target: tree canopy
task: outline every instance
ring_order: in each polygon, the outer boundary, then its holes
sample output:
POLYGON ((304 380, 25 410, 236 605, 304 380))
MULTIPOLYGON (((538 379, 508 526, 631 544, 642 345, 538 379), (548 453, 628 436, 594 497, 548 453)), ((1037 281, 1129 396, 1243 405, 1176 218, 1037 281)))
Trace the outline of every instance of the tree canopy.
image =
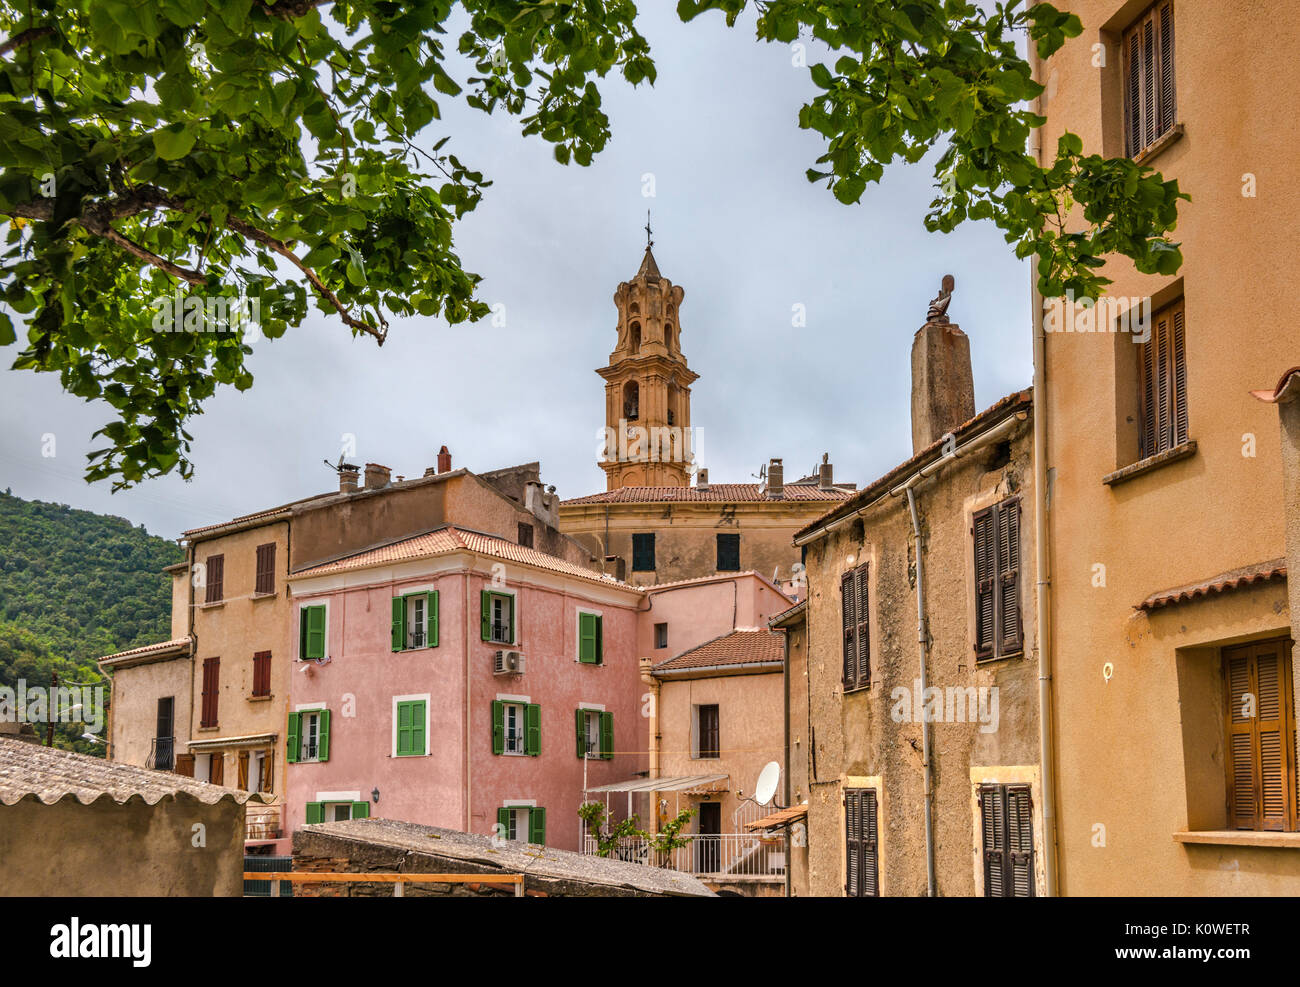
MULTIPOLYGON (((66 391, 113 407, 86 476, 122 487, 174 470, 191 476, 189 421, 220 384, 249 388, 248 331, 274 338, 305 320, 310 303, 353 333, 383 343, 391 317, 422 315, 460 324, 488 314, 453 246, 454 223, 478 204, 491 182, 452 153, 439 118, 446 99, 518 117, 522 134, 550 142, 559 163, 587 166, 612 133, 597 83, 613 72, 634 85, 655 80, 655 67, 632 0, 360 0, 0 0, 0 216, 10 219, 0 270, 2 301, 27 324, 14 368, 57 373, 66 391), (446 24, 457 5, 468 25, 452 43, 446 24), (256 322, 209 318, 216 313, 256 311, 256 322)), ((1014 41, 1019 31, 1046 57, 1081 30, 1079 20, 1047 3, 1013 1, 985 10, 963 0, 767 0, 756 2, 758 38, 786 44, 810 35, 830 48, 836 60, 808 66, 819 94, 801 109, 798 125, 823 135, 827 150, 807 176, 853 204, 892 160, 914 161, 942 147, 928 228, 947 231, 969 218, 994 220, 1020 257, 1036 257, 1043 293, 1096 295, 1108 281, 1097 271, 1107 253, 1128 256, 1141 271, 1172 273, 1182 260, 1167 235, 1176 220, 1178 185, 1131 161, 1083 154, 1078 137, 1064 136, 1044 168, 1025 151, 1030 130, 1044 122, 1026 104, 1040 91, 1014 41)), ((680 0, 677 13, 686 22, 716 9, 734 26, 748 0, 680 0)), ((17 327, 0 311, 0 346, 16 341, 17 327)))

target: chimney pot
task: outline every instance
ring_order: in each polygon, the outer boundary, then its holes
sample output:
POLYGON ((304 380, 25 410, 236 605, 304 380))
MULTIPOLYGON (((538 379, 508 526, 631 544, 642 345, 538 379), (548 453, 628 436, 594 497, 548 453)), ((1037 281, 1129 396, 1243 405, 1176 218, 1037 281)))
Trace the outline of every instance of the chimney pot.
POLYGON ((769 463, 767 475, 767 496, 771 498, 783 498, 784 494, 783 473, 783 462, 781 458, 772 458, 769 463))
POLYGON ((352 493, 357 491, 360 472, 357 467, 346 464, 339 469, 339 491, 342 493, 352 493))
POLYGON ((437 471, 439 474, 448 472, 452 469, 451 462, 452 462, 451 455, 446 445, 442 445, 440 449, 437 458, 437 471))
POLYGON ((696 475, 696 489, 706 491, 709 489, 708 468, 698 468, 696 475))
POLYGON ((365 489, 381 489, 389 485, 391 474, 390 469, 386 466, 374 463, 367 463, 365 467, 365 489))
POLYGON ((833 466, 829 462, 824 460, 819 466, 818 475, 818 483, 819 489, 826 490, 833 488, 833 466))

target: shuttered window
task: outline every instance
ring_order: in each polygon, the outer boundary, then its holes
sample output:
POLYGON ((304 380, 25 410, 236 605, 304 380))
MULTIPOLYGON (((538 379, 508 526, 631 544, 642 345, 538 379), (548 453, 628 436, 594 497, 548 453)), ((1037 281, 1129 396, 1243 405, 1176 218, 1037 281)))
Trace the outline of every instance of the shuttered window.
POLYGON ((271 696, 271 651, 263 651, 253 654, 253 679, 252 696, 257 697, 271 696))
POLYGON ((844 574, 841 578, 843 646, 843 659, 842 678, 845 691, 868 687, 870 683, 870 638, 868 584, 869 580, 869 567, 866 563, 844 574))
POLYGON ((975 590, 975 650, 977 660, 1009 656, 1023 651, 1020 566, 1020 498, 1009 498, 975 514, 972 519, 975 590))
POLYGON ((481 623, 480 627, 482 640, 494 643, 514 644, 516 640, 515 631, 515 599, 513 595, 481 590, 480 597, 481 623))
POLYGON ((847 845, 846 856, 846 895, 850 897, 879 897, 877 794, 875 789, 846 789, 845 794, 846 834, 847 845))
POLYGON ((423 699, 413 701, 399 701, 396 705, 396 756, 418 756, 426 754, 426 704, 423 699))
POLYGON ((1279 639, 1225 649, 1223 656, 1226 701, 1228 814, 1230 828, 1250 830, 1294 830, 1298 829, 1296 728, 1292 702, 1292 665, 1289 640, 1279 639))
POLYGON ((1150 7, 1122 36, 1124 58, 1126 153, 1131 157, 1146 149, 1175 126, 1176 110, 1173 7, 1171 0, 1163 0, 1150 7))
POLYGON ((655 533, 634 533, 632 537, 633 551, 633 571, 654 572, 656 568, 655 549, 655 533))
POLYGON ((698 737, 698 757, 715 759, 720 757, 720 725, 719 706, 714 704, 696 706, 698 721, 697 733, 698 737))
POLYGON ((1032 817, 1032 804, 1029 786, 988 784, 979 786, 978 801, 981 816, 982 848, 984 871, 984 896, 989 897, 1034 897, 1034 851, 1032 817))
POLYGON ((578 660, 583 663, 594 664, 600 664, 603 658, 603 623, 601 615, 579 611, 578 660))
POLYGON ((1152 320, 1151 337, 1139 347, 1139 369, 1140 455, 1144 459, 1188 442, 1187 374, 1185 348, 1185 320, 1184 303, 1180 300, 1156 313, 1152 320))
POLYGON ((717 549, 717 571, 740 571, 740 534, 727 533, 716 535, 717 549))
POLYGON ((256 553, 256 568, 255 595, 267 595, 275 593, 275 564, 276 546, 273 542, 257 546, 256 553))
POLYGON ((200 726, 206 728, 217 727, 218 721, 219 682, 220 661, 219 657, 204 659, 202 675, 201 716, 200 726))
POLYGON ((537 757, 540 753, 540 705, 515 703, 498 700, 492 702, 492 749, 494 754, 523 754, 537 757))
POLYGON ((429 591, 394 597, 391 604, 391 648, 393 652, 439 646, 439 591, 429 591))
POLYGON ((300 660, 320 660, 325 657, 326 641, 326 605, 303 606, 300 611, 300 660))
POLYGON ((214 555, 207 558, 205 562, 204 575, 206 588, 205 603, 214 603, 222 601, 224 597, 224 555, 214 555))

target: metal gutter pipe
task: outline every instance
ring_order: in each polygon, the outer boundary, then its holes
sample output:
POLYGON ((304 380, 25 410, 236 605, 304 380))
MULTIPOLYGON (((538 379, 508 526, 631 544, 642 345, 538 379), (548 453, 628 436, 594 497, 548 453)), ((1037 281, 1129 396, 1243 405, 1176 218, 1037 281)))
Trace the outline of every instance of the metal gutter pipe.
MULTIPOLYGON (((906 490, 916 548, 917 628, 919 649, 920 683, 923 699, 927 686, 927 664, 929 648, 925 605, 924 574, 922 537, 919 522, 913 485, 907 485, 906 490)), ((931 897, 937 896, 936 885, 932 807, 932 785, 931 740, 929 718, 923 712, 922 719, 923 764, 924 776, 924 817, 927 875, 927 894, 931 897)))

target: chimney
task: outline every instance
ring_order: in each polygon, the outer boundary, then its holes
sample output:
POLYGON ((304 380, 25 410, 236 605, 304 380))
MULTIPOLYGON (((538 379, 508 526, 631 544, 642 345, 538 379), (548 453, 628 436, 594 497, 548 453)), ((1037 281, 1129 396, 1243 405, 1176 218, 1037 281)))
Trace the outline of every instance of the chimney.
POLYGON ((437 471, 439 474, 448 472, 452 469, 451 462, 451 455, 446 445, 442 445, 440 449, 437 458, 437 471))
POLYGON ((624 558, 617 556, 605 556, 605 573, 621 581, 626 580, 626 564, 624 558))
POLYGON ((828 454, 824 454, 823 460, 818 469, 818 487, 822 490, 828 490, 833 488, 833 467, 828 460, 828 454))
POLYGON ((349 464, 344 464, 339 470, 339 489, 340 493, 353 493, 358 490, 359 470, 356 466, 349 464))
POLYGON ((945 276, 939 297, 932 301, 926 322, 915 335, 911 353, 912 389, 911 398, 913 453, 918 453, 976 415, 969 339, 956 324, 949 324, 947 310, 954 284, 952 276, 945 276))
POLYGON ((388 467, 373 463, 367 463, 365 467, 365 489, 380 489, 389 485, 391 472, 388 467))
POLYGON ((696 489, 706 492, 709 488, 708 468, 698 468, 696 475, 696 489))
POLYGON ((767 497, 772 498, 783 498, 784 494, 783 473, 783 464, 781 458, 772 458, 769 463, 767 475, 767 497))

